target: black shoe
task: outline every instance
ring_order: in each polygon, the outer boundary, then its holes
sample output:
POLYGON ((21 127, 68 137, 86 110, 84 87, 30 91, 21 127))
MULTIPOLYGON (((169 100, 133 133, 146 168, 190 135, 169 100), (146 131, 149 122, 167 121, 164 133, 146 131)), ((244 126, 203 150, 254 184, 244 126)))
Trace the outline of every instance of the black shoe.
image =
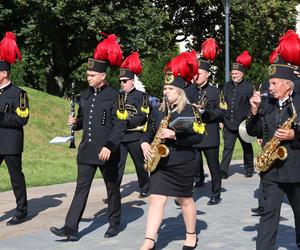
POLYGON ((79 238, 78 235, 77 231, 74 230, 68 227, 56 228, 57 227, 52 227, 51 226, 50 231, 57 236, 61 237, 65 237, 70 241, 78 241, 79 238))
MULTIPOLYGON (((196 241, 194 246, 188 246, 184 245, 182 249, 183 250, 191 250, 196 249, 198 242, 198 237, 196 237, 196 241)), ((196 234, 196 231, 195 233, 191 233, 185 232, 188 234, 196 234)))
POLYGON ((228 177, 228 175, 225 171, 221 170, 221 179, 227 179, 228 177))
POLYGON ((258 216, 262 216, 264 214, 264 210, 262 206, 258 206, 257 208, 251 208, 251 212, 255 213, 254 214, 258 216))
POLYGON ((25 215, 17 215, 13 217, 8 221, 7 221, 6 225, 8 226, 21 224, 21 223, 25 222, 27 218, 27 214, 23 214, 25 215))
POLYGON ((249 178, 253 176, 253 171, 247 171, 245 174, 245 178, 249 178))
POLYGON ((108 204, 108 199, 107 198, 103 198, 102 200, 104 204, 108 204))
POLYGON ((212 196, 208 202, 207 205, 216 205, 220 203, 221 202, 221 198, 219 197, 212 196))
POLYGON ((145 198, 149 196, 149 193, 147 192, 140 192, 139 197, 140 198, 145 198))
POLYGON ((104 237, 106 238, 110 238, 115 236, 119 233, 119 229, 118 226, 109 226, 108 230, 106 231, 104 237))

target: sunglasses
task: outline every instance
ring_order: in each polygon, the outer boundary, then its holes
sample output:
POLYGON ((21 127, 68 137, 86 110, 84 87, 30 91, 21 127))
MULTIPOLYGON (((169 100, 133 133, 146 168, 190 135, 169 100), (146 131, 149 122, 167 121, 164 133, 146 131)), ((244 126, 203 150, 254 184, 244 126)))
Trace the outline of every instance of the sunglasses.
POLYGON ((122 79, 124 80, 119 80, 120 83, 127 83, 127 81, 131 80, 129 79, 122 79))

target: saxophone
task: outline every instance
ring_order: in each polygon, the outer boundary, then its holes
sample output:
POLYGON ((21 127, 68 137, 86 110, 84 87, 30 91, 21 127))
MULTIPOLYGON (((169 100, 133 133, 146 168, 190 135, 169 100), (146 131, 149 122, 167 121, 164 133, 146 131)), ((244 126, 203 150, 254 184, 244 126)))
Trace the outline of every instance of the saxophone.
MULTIPOLYGON (((255 166, 257 170, 261 172, 265 172, 269 170, 274 162, 278 159, 282 161, 286 159, 288 154, 287 155, 287 150, 285 146, 279 146, 281 142, 274 135, 269 142, 263 147, 263 151, 262 152, 257 158, 255 162, 255 166)), ((293 103, 291 99, 291 104, 292 110, 293 112, 292 117, 288 118, 280 127, 280 128, 285 129, 289 129, 291 128, 294 121, 296 120, 297 116, 296 110, 293 103)))
POLYGON ((161 130, 168 127, 171 114, 170 109, 168 102, 167 97, 164 97, 167 108, 167 113, 165 117, 162 120, 157 131, 156 132, 153 140, 151 144, 151 147, 153 152, 153 156, 149 159, 145 159, 144 164, 144 169, 149 172, 153 172, 156 169, 159 162, 161 158, 166 158, 169 154, 169 150, 167 146, 163 144, 166 141, 163 139, 161 139, 157 136, 159 135, 161 130))

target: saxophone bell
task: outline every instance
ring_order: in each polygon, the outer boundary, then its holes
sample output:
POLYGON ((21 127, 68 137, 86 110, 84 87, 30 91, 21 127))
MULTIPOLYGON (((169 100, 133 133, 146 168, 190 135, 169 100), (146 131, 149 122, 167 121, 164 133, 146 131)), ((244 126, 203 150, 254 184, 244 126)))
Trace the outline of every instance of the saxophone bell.
POLYGON ((276 151, 277 156, 279 160, 283 161, 284 159, 285 161, 288 155, 286 147, 282 146, 279 146, 276 151))
POLYGON ((169 154, 169 149, 166 145, 162 144, 160 144, 159 143, 158 148, 157 150, 159 155, 163 158, 167 157, 169 154))

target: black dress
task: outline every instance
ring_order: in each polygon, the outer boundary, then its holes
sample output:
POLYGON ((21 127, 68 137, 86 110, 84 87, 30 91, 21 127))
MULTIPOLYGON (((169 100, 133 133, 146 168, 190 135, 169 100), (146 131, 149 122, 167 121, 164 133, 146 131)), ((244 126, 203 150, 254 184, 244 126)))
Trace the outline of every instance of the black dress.
MULTIPOLYGON (((155 194, 178 197, 192 197, 193 183, 195 175, 199 166, 199 157, 196 150, 193 145, 200 142, 203 136, 194 132, 192 124, 187 128, 176 131, 176 140, 167 139, 165 144, 169 149, 169 155, 165 158, 161 158, 156 170, 151 173, 150 182, 150 188, 149 190, 150 194, 155 194)), ((163 112, 158 111, 155 107, 152 111, 147 132, 142 139, 142 142, 147 142, 151 143, 161 121, 165 115, 163 112)), ((171 115, 170 122, 171 122, 178 117, 193 117, 194 113, 191 105, 187 105, 180 114, 175 111, 171 115)))

